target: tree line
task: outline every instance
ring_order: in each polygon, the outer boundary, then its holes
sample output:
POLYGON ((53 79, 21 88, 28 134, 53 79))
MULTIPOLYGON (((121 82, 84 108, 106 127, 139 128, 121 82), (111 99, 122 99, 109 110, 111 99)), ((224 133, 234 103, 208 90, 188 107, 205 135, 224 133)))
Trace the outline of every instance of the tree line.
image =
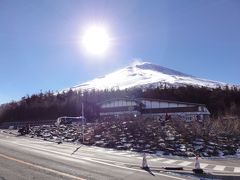
POLYGON ((0 105, 0 122, 13 121, 49 120, 62 116, 80 116, 82 109, 82 102, 84 105, 84 112, 87 119, 91 121, 98 118, 99 110, 98 106, 100 102, 114 98, 147 98, 168 100, 188 102, 204 104, 206 105, 210 112, 212 117, 220 117, 228 115, 235 116, 240 116, 240 90, 235 87, 221 87, 213 89, 205 87, 183 86, 185 87, 165 87, 151 88, 146 89, 136 88, 121 90, 117 89, 113 90, 105 90, 99 91, 95 90, 87 91, 78 91, 69 90, 65 92, 58 93, 48 92, 24 96, 20 101, 0 105))

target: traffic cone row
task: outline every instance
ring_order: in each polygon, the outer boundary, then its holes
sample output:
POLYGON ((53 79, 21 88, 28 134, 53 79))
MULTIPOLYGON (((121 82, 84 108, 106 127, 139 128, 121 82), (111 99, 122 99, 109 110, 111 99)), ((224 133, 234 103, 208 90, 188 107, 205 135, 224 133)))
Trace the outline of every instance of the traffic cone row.
MULTIPOLYGON (((197 154, 195 161, 195 165, 194 163, 195 168, 193 170, 194 173, 196 173, 200 174, 204 173, 203 169, 201 169, 198 155, 197 154)), ((143 156, 142 165, 142 169, 149 169, 146 157, 146 155, 144 152, 143 156)))

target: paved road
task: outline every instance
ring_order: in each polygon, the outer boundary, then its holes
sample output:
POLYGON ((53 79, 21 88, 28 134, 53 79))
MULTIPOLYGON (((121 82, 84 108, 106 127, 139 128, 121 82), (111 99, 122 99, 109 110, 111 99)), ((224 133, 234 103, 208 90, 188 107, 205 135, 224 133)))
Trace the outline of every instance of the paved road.
MULTIPOLYGON (((167 157, 161 158, 148 155, 147 157, 151 172, 143 170, 140 167, 142 159, 141 154, 129 152, 111 150, 107 150, 102 148, 82 146, 75 144, 70 144, 66 143, 62 144, 58 144, 41 140, 22 137, 15 137, 4 133, 0 133, 0 179, 7 179, 11 180, 18 179, 85 179, 148 179, 195 179, 194 177, 186 174, 182 175, 170 173, 164 173, 161 167, 168 166, 183 166, 186 171, 192 171, 194 160, 166 158, 167 157)), ((201 160, 201 165, 205 166, 205 170, 212 173, 234 174, 234 176, 240 175, 239 169, 240 160, 235 160, 231 159, 226 161, 221 160, 201 160)))

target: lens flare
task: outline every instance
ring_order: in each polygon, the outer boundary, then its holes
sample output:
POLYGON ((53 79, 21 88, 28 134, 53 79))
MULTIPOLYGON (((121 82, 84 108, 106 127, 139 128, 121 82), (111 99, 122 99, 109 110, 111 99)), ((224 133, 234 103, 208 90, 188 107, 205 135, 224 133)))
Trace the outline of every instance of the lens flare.
POLYGON ((86 30, 87 31, 83 34, 82 41, 83 47, 85 48, 88 53, 96 55, 100 55, 105 54, 108 49, 110 45, 110 38, 108 34, 108 33, 105 28, 96 26, 93 26, 86 30))

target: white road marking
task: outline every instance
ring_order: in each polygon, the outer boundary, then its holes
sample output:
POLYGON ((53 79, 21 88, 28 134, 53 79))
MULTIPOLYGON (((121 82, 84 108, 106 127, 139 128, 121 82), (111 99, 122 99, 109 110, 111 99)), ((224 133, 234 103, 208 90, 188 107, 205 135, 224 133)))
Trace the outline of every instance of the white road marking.
POLYGON ((66 173, 59 171, 53 169, 38 165, 27 162, 19 159, 13 158, 13 157, 2 154, 0 154, 0 157, 14 161, 19 163, 24 164, 28 166, 43 170, 51 172, 57 174, 61 176, 63 176, 75 179, 82 180, 86 180, 84 179, 79 177, 66 173))
POLYGON ((177 160, 168 160, 163 162, 163 163, 167 164, 171 164, 177 162, 177 160))
POLYGON ((130 154, 127 154, 123 156, 127 157, 136 157, 136 155, 130 154))
POLYGON ((109 154, 114 154, 116 152, 112 151, 104 151, 109 154))
POLYGON ((181 163, 177 165, 182 166, 187 166, 193 163, 188 161, 184 161, 181 163))
POLYGON ((217 165, 212 169, 215 170, 220 171, 224 171, 224 170, 226 166, 218 165, 217 165))
POLYGON ((167 160, 164 158, 153 158, 155 159, 151 159, 149 160, 153 162, 167 160))
POLYGON ((101 149, 95 149, 95 151, 102 152, 104 151, 101 149))
POLYGON ((126 153, 114 151, 105 151, 106 153, 111 154, 122 156, 129 157, 135 157, 136 155, 135 154, 131 154, 126 152, 126 153))
POLYGON ((131 154, 133 158, 134 157, 138 157, 140 155, 136 154, 131 154))
POLYGON ((121 155, 126 155, 128 153, 122 152, 115 152, 116 154, 121 155))
POLYGON ((207 167, 209 164, 201 163, 200 162, 200 167, 203 168, 207 167))
POLYGON ((235 167, 233 172, 236 173, 240 173, 240 167, 235 167))

